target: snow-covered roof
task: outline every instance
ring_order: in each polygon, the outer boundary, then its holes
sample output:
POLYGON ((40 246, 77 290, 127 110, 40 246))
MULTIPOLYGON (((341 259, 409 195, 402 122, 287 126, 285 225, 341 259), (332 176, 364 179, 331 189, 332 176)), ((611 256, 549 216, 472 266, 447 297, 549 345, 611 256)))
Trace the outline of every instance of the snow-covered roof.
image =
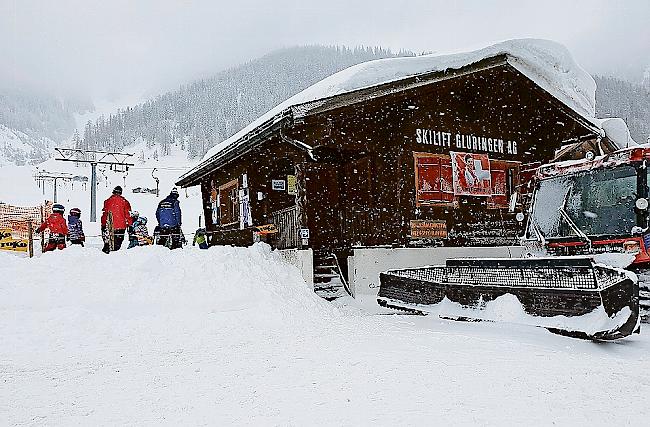
POLYGON ((620 118, 608 118, 604 119, 596 119, 600 127, 604 132, 606 137, 612 141, 619 149, 632 147, 638 145, 637 142, 632 139, 628 127, 624 120, 620 118))
POLYGON ((489 58, 505 55, 509 64, 582 117, 596 128, 600 128, 600 122, 595 119, 595 81, 585 70, 578 65, 565 47, 553 41, 536 39, 516 39, 506 41, 474 51, 439 55, 435 54, 422 56, 390 58, 370 61, 347 68, 320 81, 276 106, 241 130, 209 150, 197 166, 183 176, 187 176, 224 152, 226 148, 232 149, 242 142, 247 135, 268 122, 279 120, 289 110, 296 110, 298 106, 359 90, 397 81, 424 74, 459 69, 489 58))

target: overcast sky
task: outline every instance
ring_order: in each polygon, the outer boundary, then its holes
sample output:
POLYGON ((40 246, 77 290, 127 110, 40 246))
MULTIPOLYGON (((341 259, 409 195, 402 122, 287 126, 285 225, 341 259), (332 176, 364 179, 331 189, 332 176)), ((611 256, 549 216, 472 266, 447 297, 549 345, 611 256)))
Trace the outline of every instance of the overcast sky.
POLYGON ((174 0, 0 0, 0 84, 51 91, 61 95, 76 92, 102 98, 157 92, 253 58, 280 47, 309 44, 367 45, 437 52, 482 46, 509 38, 532 37, 553 39, 566 45, 589 72, 621 74, 628 78, 640 78, 641 70, 650 64, 650 0, 609 1, 537 0, 533 1, 373 0, 266 0, 262 1, 174 0))

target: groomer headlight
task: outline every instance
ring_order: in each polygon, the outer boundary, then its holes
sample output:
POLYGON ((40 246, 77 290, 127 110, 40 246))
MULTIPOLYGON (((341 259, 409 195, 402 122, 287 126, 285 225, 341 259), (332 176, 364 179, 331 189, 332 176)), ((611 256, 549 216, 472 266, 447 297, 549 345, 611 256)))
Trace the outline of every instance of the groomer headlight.
POLYGON ((630 241, 625 241, 623 245, 624 251, 626 253, 636 254, 640 252, 640 245, 638 241, 634 240, 628 240, 630 241))
POLYGON ((640 198, 636 200, 635 205, 637 209, 642 210, 646 210, 648 207, 649 203, 647 199, 645 198, 640 198))

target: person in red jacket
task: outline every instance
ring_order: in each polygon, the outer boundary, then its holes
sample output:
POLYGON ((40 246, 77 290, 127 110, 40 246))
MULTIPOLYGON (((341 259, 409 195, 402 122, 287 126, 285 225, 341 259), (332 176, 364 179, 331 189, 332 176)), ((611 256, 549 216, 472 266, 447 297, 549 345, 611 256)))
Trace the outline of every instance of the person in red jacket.
POLYGON ((122 195, 122 186, 116 186, 113 191, 113 194, 104 202, 103 211, 101 222, 102 235, 104 239, 104 246, 102 251, 108 254, 111 250, 111 231, 108 226, 108 217, 110 211, 112 218, 113 251, 119 250, 122 244, 127 227, 131 225, 133 221, 130 214, 131 209, 131 205, 122 195))
POLYGON ((37 228, 36 233, 42 233, 48 228, 50 232, 48 241, 43 250, 43 252, 53 251, 56 249, 63 250, 66 246, 65 240, 68 233, 68 229, 63 214, 65 210, 64 206, 58 204, 54 204, 53 209, 53 213, 48 217, 46 221, 37 228))

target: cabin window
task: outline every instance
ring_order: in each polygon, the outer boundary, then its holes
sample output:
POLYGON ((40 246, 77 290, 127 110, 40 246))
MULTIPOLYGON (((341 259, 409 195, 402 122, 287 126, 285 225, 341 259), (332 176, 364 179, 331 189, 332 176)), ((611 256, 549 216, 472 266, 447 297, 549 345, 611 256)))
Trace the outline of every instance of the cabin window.
POLYGON ((417 205, 448 203, 453 202, 454 198, 452 179, 451 161, 449 156, 426 153, 414 153, 415 169, 416 201, 417 205))
POLYGON ((234 223, 239 223, 239 212, 238 189, 238 181, 235 179, 219 187, 220 220, 222 226, 230 225, 234 223))

